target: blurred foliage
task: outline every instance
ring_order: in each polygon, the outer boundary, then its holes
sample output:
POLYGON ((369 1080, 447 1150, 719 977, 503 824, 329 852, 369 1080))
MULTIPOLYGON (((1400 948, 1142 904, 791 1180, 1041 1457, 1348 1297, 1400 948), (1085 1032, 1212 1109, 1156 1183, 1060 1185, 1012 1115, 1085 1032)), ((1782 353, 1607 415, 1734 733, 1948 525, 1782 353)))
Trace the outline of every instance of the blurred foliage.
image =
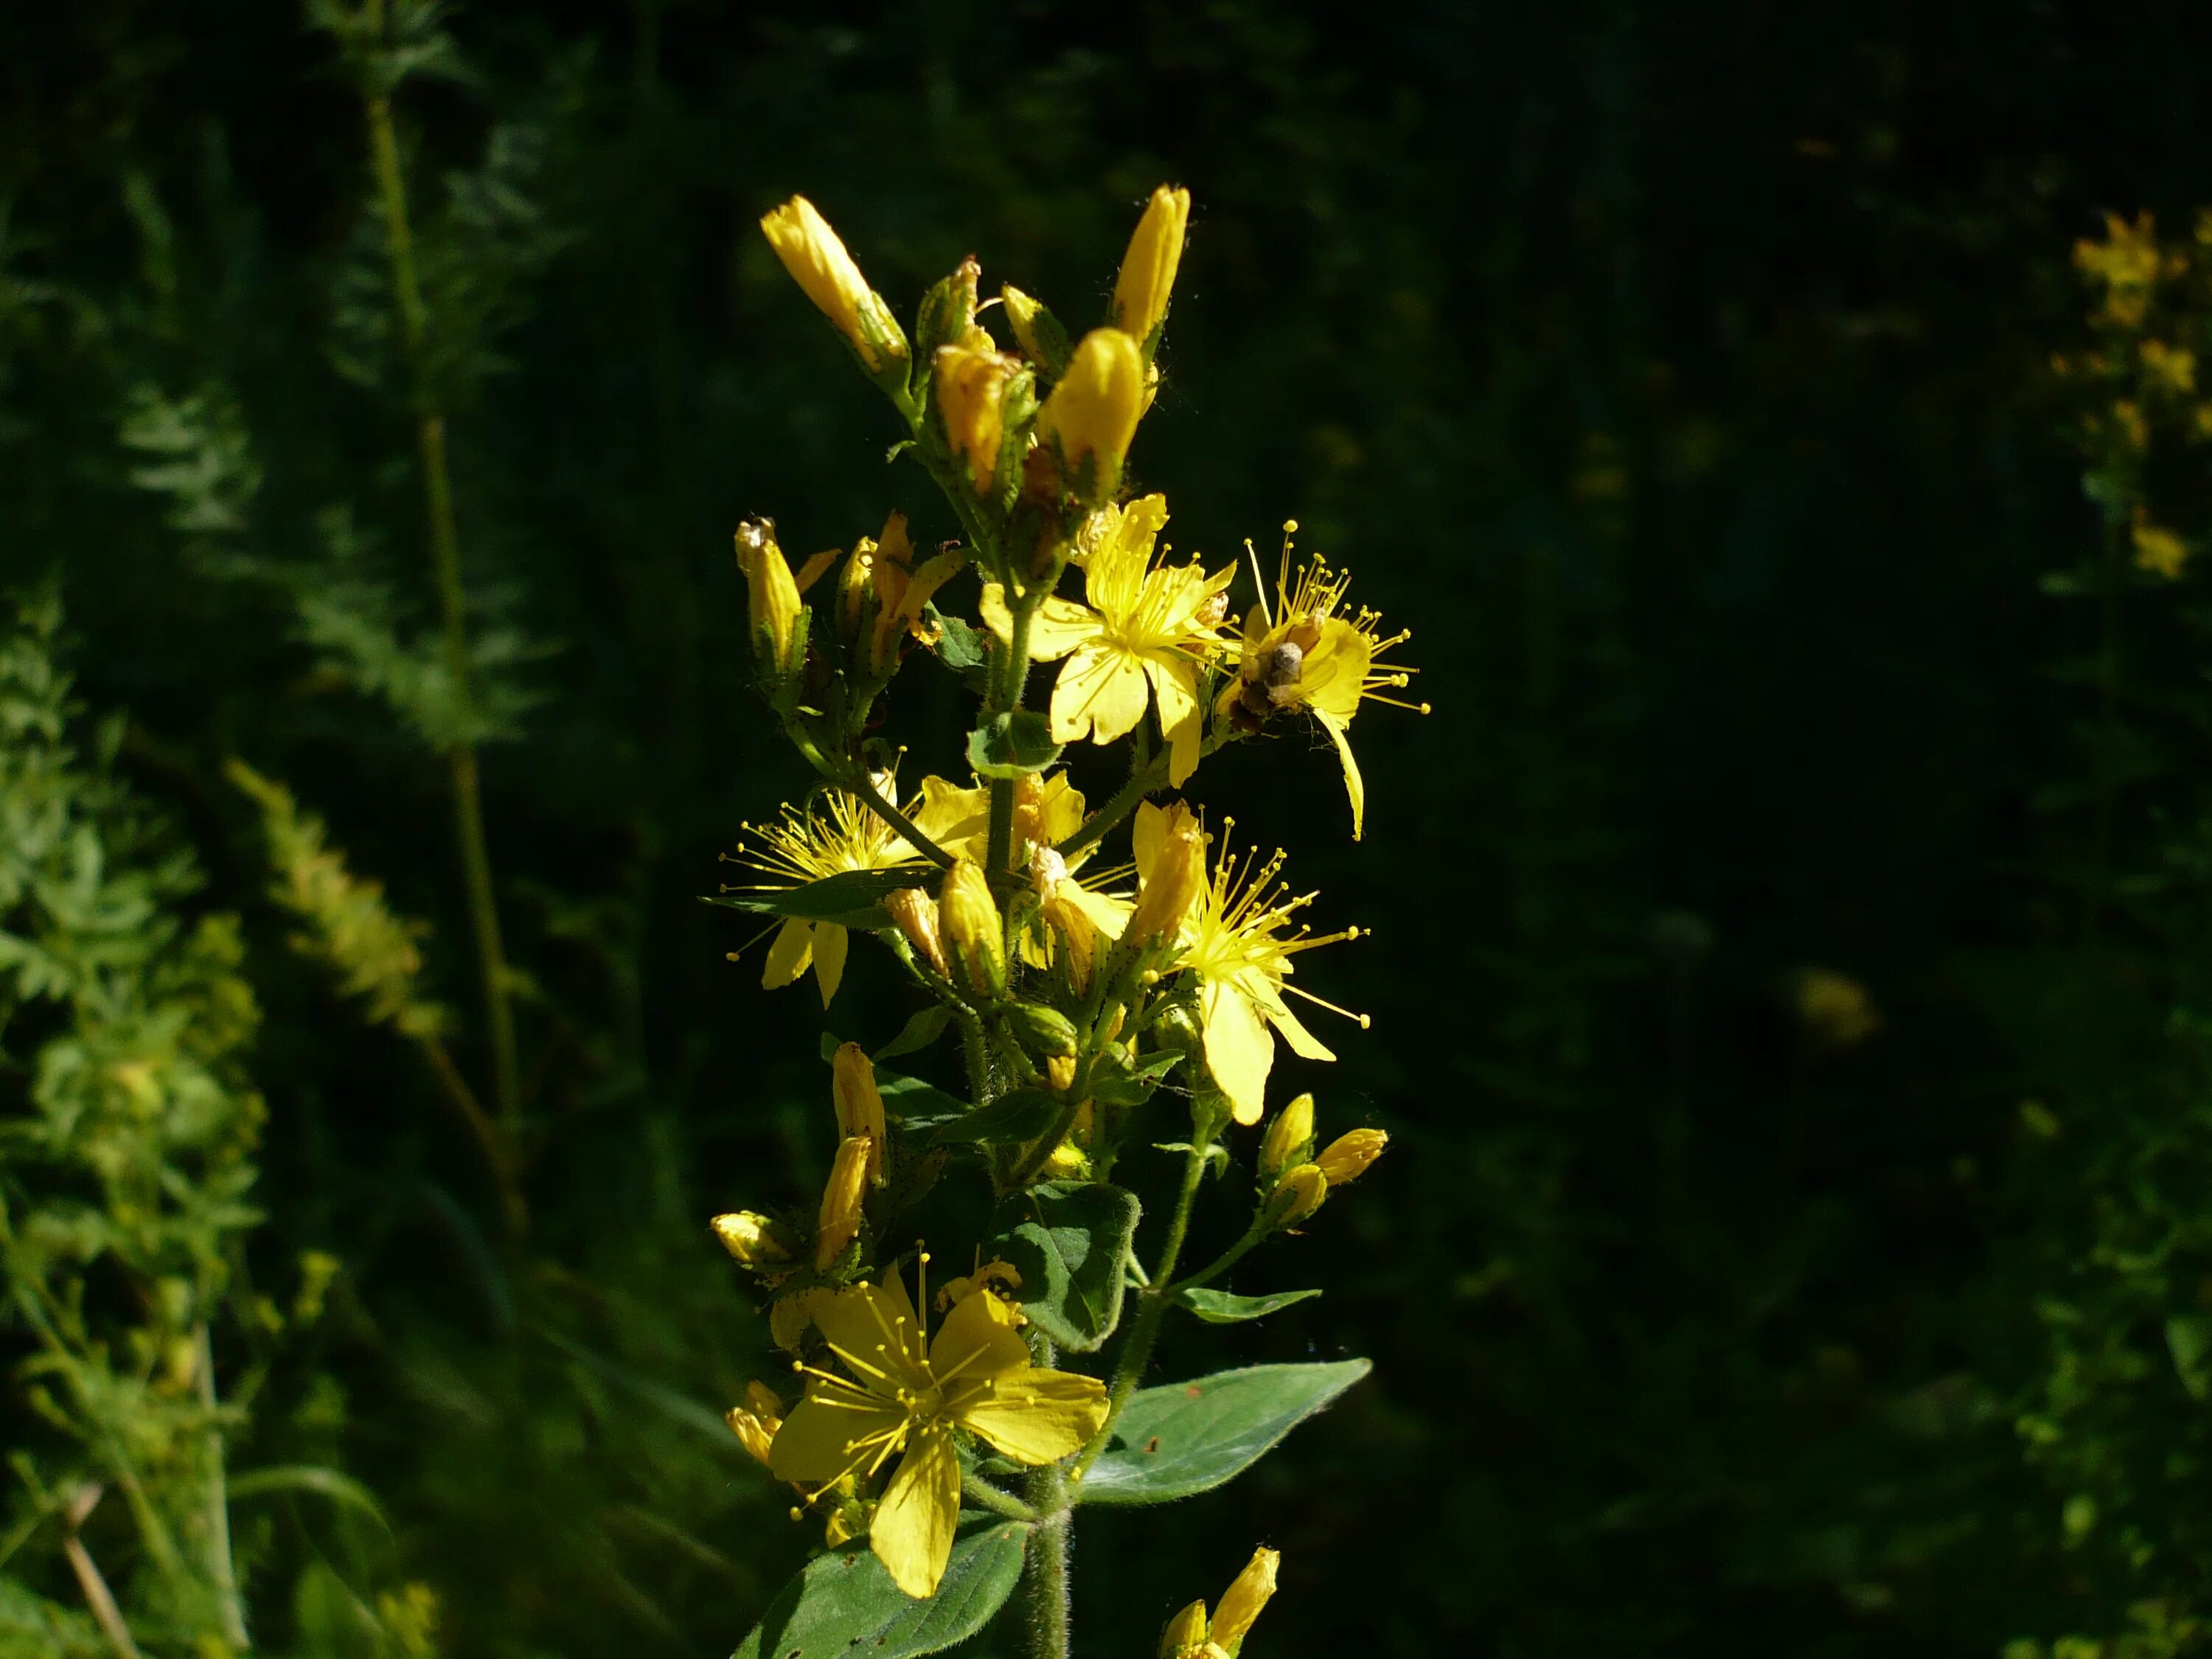
MULTIPOLYGON (((1251 823, 1378 937, 1326 993, 1389 1016, 1316 1088, 1404 1149, 1296 1274, 1322 1356, 1373 1354, 1376 1378, 1202 1520, 1085 1521, 1085 1552, 1170 1552, 1223 1582, 1253 1536, 1286 1550, 1272 1651, 2143 1656, 2197 1650, 2212 1599, 2203 1481, 2212 1326, 2207 1103, 2206 492, 2171 353, 2203 350, 2192 213, 2207 201, 2203 22, 2180 11, 1960 6, 1401 8, 1341 24, 1241 0, 1170 8, 484 5, 453 13, 394 106, 431 319, 424 374, 401 368, 361 96, 331 37, 281 0, 177 9, 100 0, 0 14, 0 576, 66 600, 82 698, 127 723, 84 812, 126 783, 201 852, 202 890, 124 860, 204 983, 250 981, 263 1013, 252 1048, 201 1058, 228 1100, 266 1099, 252 1230, 225 1224, 228 1295, 295 1282, 306 1251, 339 1263, 319 1318, 215 1355, 225 1401, 261 1365, 244 1468, 321 1468, 371 1487, 394 1530, 304 1490, 237 1504, 257 1637, 340 1652, 354 1610, 450 1653, 704 1652, 743 1631, 804 1544, 719 1419, 767 1338, 703 1222, 775 1167, 812 1192, 799 1132, 821 1098, 812 1035, 775 1015, 738 922, 699 905, 746 805, 794 791, 750 696, 731 527, 770 505, 793 550, 848 543, 903 507, 922 545, 952 532, 898 467, 865 490, 836 463, 879 428, 869 389, 799 398, 836 349, 757 240, 758 212, 804 189, 902 304, 974 245, 1031 291, 1079 295, 1162 177, 1195 193, 1154 488, 1212 506, 1176 538, 1215 553, 1292 516, 1388 615, 1410 615, 1435 716, 1374 730, 1370 826, 1392 858, 1346 862, 1330 758, 1221 775, 1251 823), (441 750, 477 742, 520 1036, 527 1236, 508 1242, 494 1176, 434 1064, 293 952, 234 756, 310 804, 348 871, 428 925, 416 989, 470 1079, 489 1059, 441 750), (455 716, 416 459, 423 388, 444 411, 477 697, 455 716), (2114 232, 2148 210, 2152 244, 2189 262, 2134 323, 2110 311, 2114 232), (2110 447, 2131 398, 2146 422, 2140 468, 2110 447)), ((89 1628, 52 1527, 7 1559, 7 1619, 34 1593, 82 1644, 89 1628)), ((9 1146, 46 1121, 33 1088, 57 1028, 19 1012, 7 1028, 9 1146)), ((10 1317, 5 1442, 40 1452, 32 1328, 10 1317)), ((1144 1651, 1174 1591, 1086 1612, 1099 1650, 1144 1651)), ((9 1152, 9 1206, 104 1199, 9 1152)), ((855 969, 839 1021, 896 1030, 892 988, 855 969)), ((1211 1330, 1221 1362, 1297 1358, 1262 1323, 1211 1330)), ((112 1492, 84 1524, 104 1571, 128 1519, 112 1492)), ((117 1292, 100 1316, 167 1335, 173 1314, 117 1292)))

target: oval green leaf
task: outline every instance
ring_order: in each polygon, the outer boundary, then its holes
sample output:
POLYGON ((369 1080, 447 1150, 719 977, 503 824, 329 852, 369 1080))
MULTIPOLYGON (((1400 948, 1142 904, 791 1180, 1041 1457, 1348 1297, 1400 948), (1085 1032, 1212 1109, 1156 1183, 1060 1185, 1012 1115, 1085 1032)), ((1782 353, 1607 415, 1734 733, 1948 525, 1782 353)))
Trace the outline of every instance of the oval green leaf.
POLYGON ((978 1108, 940 1125, 933 1135, 936 1143, 979 1143, 1015 1145, 1032 1140, 1045 1133, 1059 1119, 1065 1103, 1063 1097, 1040 1088, 1015 1089, 978 1108))
POLYGON ((998 1231, 992 1248, 1021 1273, 1019 1296, 1024 1311, 1038 1328, 1063 1348, 1077 1352, 1096 1352, 1118 1324, 1126 1282, 1124 1266, 1140 1209, 1135 1194, 1110 1185, 1094 1183, 1046 1183, 1009 1195, 994 1216, 998 1231))
POLYGON ((849 1655, 866 1655, 868 1659, 902 1659, 942 1651, 980 1632, 1006 1601, 1019 1581, 1029 1525, 996 1519, 969 1525, 957 1539, 936 1595, 924 1601, 910 1598, 899 1589, 864 1542, 818 1556, 786 1588, 737 1650, 732 1659, 847 1659, 849 1655))
POLYGON ((1192 1382, 1141 1390, 1133 1395, 1117 1425, 1113 1443, 1094 1464, 1075 1492, 1076 1502, 1135 1506, 1170 1501, 1217 1488, 1257 1462, 1300 1422, 1327 1407, 1372 1369, 1369 1360, 1356 1359, 1339 1363, 1265 1365, 1220 1373, 1192 1382))
POLYGON ((1318 1289, 1293 1291, 1258 1297, 1249 1297, 1201 1288, 1192 1288, 1176 1292, 1171 1299, 1207 1323, 1237 1323, 1257 1318, 1322 1294, 1318 1289))

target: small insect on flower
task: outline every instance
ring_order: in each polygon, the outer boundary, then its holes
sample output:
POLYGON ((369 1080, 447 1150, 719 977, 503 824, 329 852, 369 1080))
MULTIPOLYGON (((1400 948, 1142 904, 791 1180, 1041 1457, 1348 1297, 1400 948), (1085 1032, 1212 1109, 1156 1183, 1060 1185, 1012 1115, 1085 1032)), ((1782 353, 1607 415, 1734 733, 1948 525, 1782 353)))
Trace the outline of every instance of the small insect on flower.
POLYGON ((1291 577, 1291 538, 1297 523, 1285 522, 1283 550, 1271 605, 1251 544, 1245 544, 1262 592, 1243 623, 1243 645, 1237 673, 1217 700, 1217 715, 1242 732, 1255 732, 1276 713, 1309 712, 1329 735, 1338 750, 1353 813, 1353 837, 1359 840, 1364 828, 1364 784, 1349 744, 1348 729, 1363 701, 1375 701, 1427 713, 1431 706, 1387 695, 1407 687, 1416 669, 1383 660, 1385 654, 1408 639, 1411 630, 1381 635, 1379 612, 1341 610, 1350 576, 1316 555, 1291 577))
POLYGON ((813 1318, 843 1372, 802 1364, 807 1392, 786 1418, 771 1446, 770 1466, 777 1478, 823 1488, 848 1477, 867 1480, 897 1459, 870 1527, 871 1547, 901 1589, 916 1599, 933 1595, 949 1559, 959 1509, 962 1475, 956 1437, 969 1432, 1016 1462, 1041 1466, 1072 1454, 1088 1442, 1105 1419, 1105 1389, 1097 1379, 1034 1366, 1012 1310, 995 1294, 968 1294, 958 1300, 931 1340, 895 1268, 877 1285, 860 1285, 821 1301, 813 1318))

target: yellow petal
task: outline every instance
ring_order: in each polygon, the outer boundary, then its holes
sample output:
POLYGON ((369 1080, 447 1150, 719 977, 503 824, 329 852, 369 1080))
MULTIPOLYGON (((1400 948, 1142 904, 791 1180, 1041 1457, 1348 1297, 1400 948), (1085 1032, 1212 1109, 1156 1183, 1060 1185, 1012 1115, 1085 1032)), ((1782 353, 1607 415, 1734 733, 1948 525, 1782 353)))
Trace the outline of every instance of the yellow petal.
POLYGON ((1101 632, 1100 617, 1087 607, 1068 599, 1052 595, 1044 600, 1032 617, 1029 652, 1033 661, 1046 661, 1061 658, 1101 632))
POLYGON ((812 923, 793 919, 784 921, 769 950, 762 981, 763 988, 775 989, 791 983, 804 973, 811 963, 812 948, 812 923))
POLYGON ((769 1468, 777 1479, 813 1486, 834 1481, 855 1467, 874 1461, 878 1448, 860 1443, 867 1437, 902 1428, 907 1416, 902 1407, 843 1385, 817 1384, 793 1408, 777 1431, 769 1449, 769 1468))
POLYGON ((813 965, 825 1009, 829 1006, 842 981, 847 958, 849 936, 845 927, 826 922, 815 924, 813 938, 813 965))
POLYGON ((1053 1370, 1028 1369, 1000 1379, 991 1391, 957 1407, 954 1419, 1014 1460, 1034 1466, 1051 1462, 1080 1449, 1096 1434, 1106 1414, 1106 1392, 1099 1379, 1053 1370))
POLYGON ((998 583, 986 582, 981 585, 978 605, 979 614, 987 629, 1003 644, 1011 644, 1012 626, 1011 612, 1006 602, 1003 586, 998 583))
POLYGON ((1270 1005, 1258 1005, 1264 1017, 1283 1036, 1294 1053, 1302 1058, 1313 1060, 1333 1061, 1337 1058, 1332 1051, 1312 1035, 1283 1002, 1279 1000, 1270 1005))
POLYGON ((1059 890, 1091 923, 1103 935, 1119 939, 1134 908, 1129 902, 1090 890, 1080 882, 1070 879, 1059 890))
POLYGON ((960 1300, 945 1319, 930 1346, 929 1368, 939 1385, 951 1389, 979 1383, 1029 1366, 1027 1345, 1013 1329, 1002 1305, 994 1297, 970 1295, 960 1300))
POLYGON ((1147 680, 1137 659, 1126 650, 1097 640, 1080 647, 1061 669, 1051 703, 1051 737, 1058 743, 1074 741, 1089 731, 1095 743, 1106 744, 1126 735, 1144 715, 1148 702, 1147 680))
POLYGON ((835 1293, 820 1288, 799 1291, 775 1300, 770 1310, 770 1334, 776 1346, 787 1352, 797 1352, 817 1307, 830 1300, 835 1293))
POLYGON ((920 1340, 914 1334, 918 1322, 902 1288, 895 1292, 864 1283, 839 1292, 812 1309, 813 1319, 836 1355, 869 1391, 888 1395, 901 1386, 920 1392, 933 1384, 908 1345, 920 1340))
POLYGON ((871 1526, 871 1547, 900 1589, 911 1598, 924 1599, 934 1594, 950 1558, 958 1509, 961 1473, 950 1429, 933 1425, 914 1437, 878 1506, 871 1526))
POLYGON ((989 794, 986 788, 962 788, 940 776, 930 775, 921 781, 921 807, 914 816, 916 827, 948 852, 981 860, 988 829, 989 794))
POLYGON ((1357 713, 1371 663, 1372 644, 1370 636, 1346 620, 1332 617, 1322 624, 1320 639, 1303 659, 1298 686, 1301 700, 1320 712, 1347 723, 1357 713))
POLYGON ((1232 986, 1209 980, 1201 989, 1200 1014, 1206 1065, 1224 1094, 1230 1099, 1237 1122, 1248 1126, 1258 1123, 1263 1113, 1265 1085, 1273 1054, 1273 1041, 1253 1003, 1232 986))
POLYGON ((960 553, 949 551, 933 556, 915 572, 896 606, 902 617, 910 624, 919 620, 924 605, 933 599, 935 592, 965 566, 965 556, 960 553))
POLYGON ((1200 707, 1196 694, 1196 665, 1186 658, 1147 654, 1144 668, 1158 701, 1161 726, 1170 745, 1170 786, 1180 788, 1198 764, 1203 728, 1200 707))
POLYGON ((1048 839, 1055 843, 1065 840, 1080 828, 1086 815, 1086 803, 1082 793, 1073 787, 1064 770, 1050 775, 1045 781, 1042 817, 1048 839))
POLYGON ((1362 837, 1364 799, 1364 781, 1349 742, 1346 722, 1316 705, 1313 710, 1316 720, 1328 733, 1336 746, 1343 769, 1347 794, 1352 811, 1352 832, 1355 842, 1362 837))
POLYGON ((1170 828, 1167 811, 1148 799, 1139 804, 1134 815, 1132 831, 1132 848, 1133 858, 1139 880, 1148 879, 1170 828))

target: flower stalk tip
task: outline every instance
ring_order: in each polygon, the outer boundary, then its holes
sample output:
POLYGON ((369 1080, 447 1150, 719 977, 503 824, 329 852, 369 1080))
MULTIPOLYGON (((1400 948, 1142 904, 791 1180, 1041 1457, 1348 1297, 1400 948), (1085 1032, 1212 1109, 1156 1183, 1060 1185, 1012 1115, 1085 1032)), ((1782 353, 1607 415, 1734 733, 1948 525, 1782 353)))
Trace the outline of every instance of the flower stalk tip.
POLYGON ((895 379, 902 392, 910 350, 905 335, 887 305, 870 287, 841 239, 809 200, 798 195, 763 216, 759 223, 773 251, 806 295, 845 337, 868 373, 881 382, 895 379))

